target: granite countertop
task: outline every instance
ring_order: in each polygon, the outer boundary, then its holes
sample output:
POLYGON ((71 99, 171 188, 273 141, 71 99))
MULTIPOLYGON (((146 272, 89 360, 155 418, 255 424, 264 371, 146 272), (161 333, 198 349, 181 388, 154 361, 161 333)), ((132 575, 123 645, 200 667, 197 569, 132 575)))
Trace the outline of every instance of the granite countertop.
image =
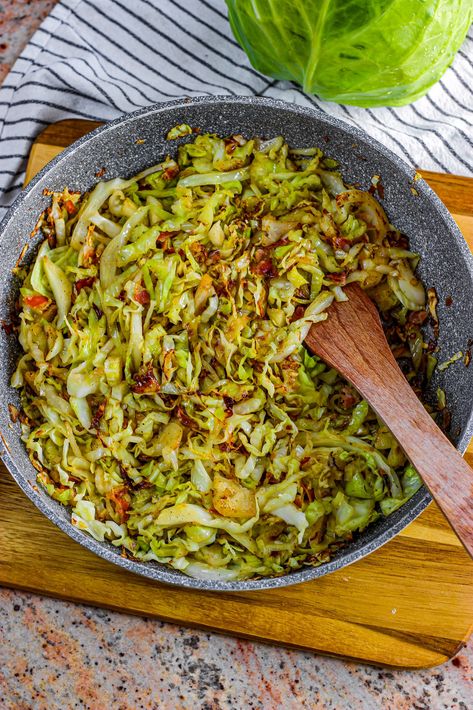
MULTIPOLYGON (((183 628, 166 623, 49 599, 31 594, 0 588, 0 707, 4 710, 49 710, 76 708, 103 710, 202 708, 217 710, 225 708, 311 708, 345 710, 386 708, 398 710, 467 710, 473 706, 473 641, 454 659, 441 667, 417 672, 388 671, 268 646, 183 628)), ((0 82, 4 79, 15 58, 45 15, 51 10, 57 0, 0 0, 0 82)))

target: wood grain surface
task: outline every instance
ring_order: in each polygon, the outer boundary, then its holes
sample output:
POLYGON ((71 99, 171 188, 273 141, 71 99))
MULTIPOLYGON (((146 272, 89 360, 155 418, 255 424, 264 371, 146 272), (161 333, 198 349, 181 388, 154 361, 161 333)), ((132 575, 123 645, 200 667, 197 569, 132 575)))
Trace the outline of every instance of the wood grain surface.
MULTIPOLYGON (((470 633, 473 617, 473 564, 437 506, 433 504, 396 538, 366 558, 338 572, 302 585, 261 592, 211 594, 165 586, 127 572, 97 557, 71 540, 38 512, 13 481, 5 469, 0 466, 0 584, 85 603, 163 619, 188 626, 196 626, 253 639, 311 650, 319 653, 387 666, 410 668, 428 667, 444 662, 458 651, 470 633)), ((473 181, 430 173, 425 176, 462 225, 469 244, 473 245, 473 181)), ((48 128, 33 148, 27 174, 29 179, 68 143, 95 127, 86 121, 66 121, 48 128)), ((473 465, 473 450, 471 446, 465 457, 473 465)))

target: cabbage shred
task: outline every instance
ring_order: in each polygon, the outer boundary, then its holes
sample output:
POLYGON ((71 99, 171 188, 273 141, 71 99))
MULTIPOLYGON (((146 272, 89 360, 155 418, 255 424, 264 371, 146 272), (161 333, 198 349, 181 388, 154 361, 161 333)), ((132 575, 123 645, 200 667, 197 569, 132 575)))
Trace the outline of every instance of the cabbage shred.
POLYGON ((331 301, 346 299, 343 286, 356 280, 373 297, 383 314, 394 352, 415 387, 420 388, 432 369, 419 327, 427 320, 424 288, 414 274, 418 259, 371 194, 344 185, 334 163, 317 148, 291 150, 281 137, 268 141, 200 134, 179 146, 176 156, 131 179, 99 183, 91 193, 56 192, 40 224, 44 240, 21 285, 19 338, 23 351, 11 384, 21 390, 23 438, 41 484, 54 499, 71 508, 72 523, 100 541, 107 540, 135 559, 165 563, 191 576, 224 581, 287 573, 304 565, 318 565, 377 518, 399 508, 422 483, 393 436, 357 392, 332 369, 306 351, 302 343, 311 324, 326 318, 331 301))

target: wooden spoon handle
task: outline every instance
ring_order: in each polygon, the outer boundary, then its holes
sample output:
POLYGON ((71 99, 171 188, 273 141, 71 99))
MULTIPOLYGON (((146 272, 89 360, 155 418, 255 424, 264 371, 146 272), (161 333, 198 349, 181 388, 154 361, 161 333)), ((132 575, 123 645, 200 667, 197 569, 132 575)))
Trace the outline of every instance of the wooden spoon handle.
POLYGON ((338 318, 337 328, 327 321, 314 325, 306 338, 306 343, 310 349, 345 376, 363 396, 387 425, 430 490, 468 552, 473 558, 473 471, 435 423, 413 391, 399 368, 387 343, 375 306, 366 302, 366 298, 360 298, 355 308, 343 309, 343 303, 331 307, 329 319, 338 318), (330 327, 330 337, 323 337, 323 329, 330 327), (352 321, 359 318, 359 324, 352 321))

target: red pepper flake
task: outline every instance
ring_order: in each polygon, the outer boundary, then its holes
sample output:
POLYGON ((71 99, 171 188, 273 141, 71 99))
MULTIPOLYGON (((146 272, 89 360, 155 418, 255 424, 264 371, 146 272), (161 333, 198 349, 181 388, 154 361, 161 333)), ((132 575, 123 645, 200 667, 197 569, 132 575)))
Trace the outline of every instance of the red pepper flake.
POLYGON ((106 172, 106 168, 104 167, 100 168, 95 174, 96 177, 99 178, 103 176, 106 172))
POLYGON ((83 288, 88 288, 92 287, 97 277, 93 276, 89 276, 89 277, 82 278, 75 282, 75 288, 78 294, 83 288))
POLYGON ((38 311, 44 311, 48 307, 51 302, 48 298, 42 295, 38 294, 36 295, 23 297, 23 301, 24 305, 38 311))
POLYGON ((159 391, 160 387, 159 383, 153 371, 152 367, 149 367, 147 371, 135 373, 133 377, 135 384, 131 388, 134 393, 143 394, 153 394, 159 391))
POLYGON ((453 299, 451 295, 448 295, 445 300, 445 303, 446 307, 451 307, 451 306, 453 303, 453 299))

